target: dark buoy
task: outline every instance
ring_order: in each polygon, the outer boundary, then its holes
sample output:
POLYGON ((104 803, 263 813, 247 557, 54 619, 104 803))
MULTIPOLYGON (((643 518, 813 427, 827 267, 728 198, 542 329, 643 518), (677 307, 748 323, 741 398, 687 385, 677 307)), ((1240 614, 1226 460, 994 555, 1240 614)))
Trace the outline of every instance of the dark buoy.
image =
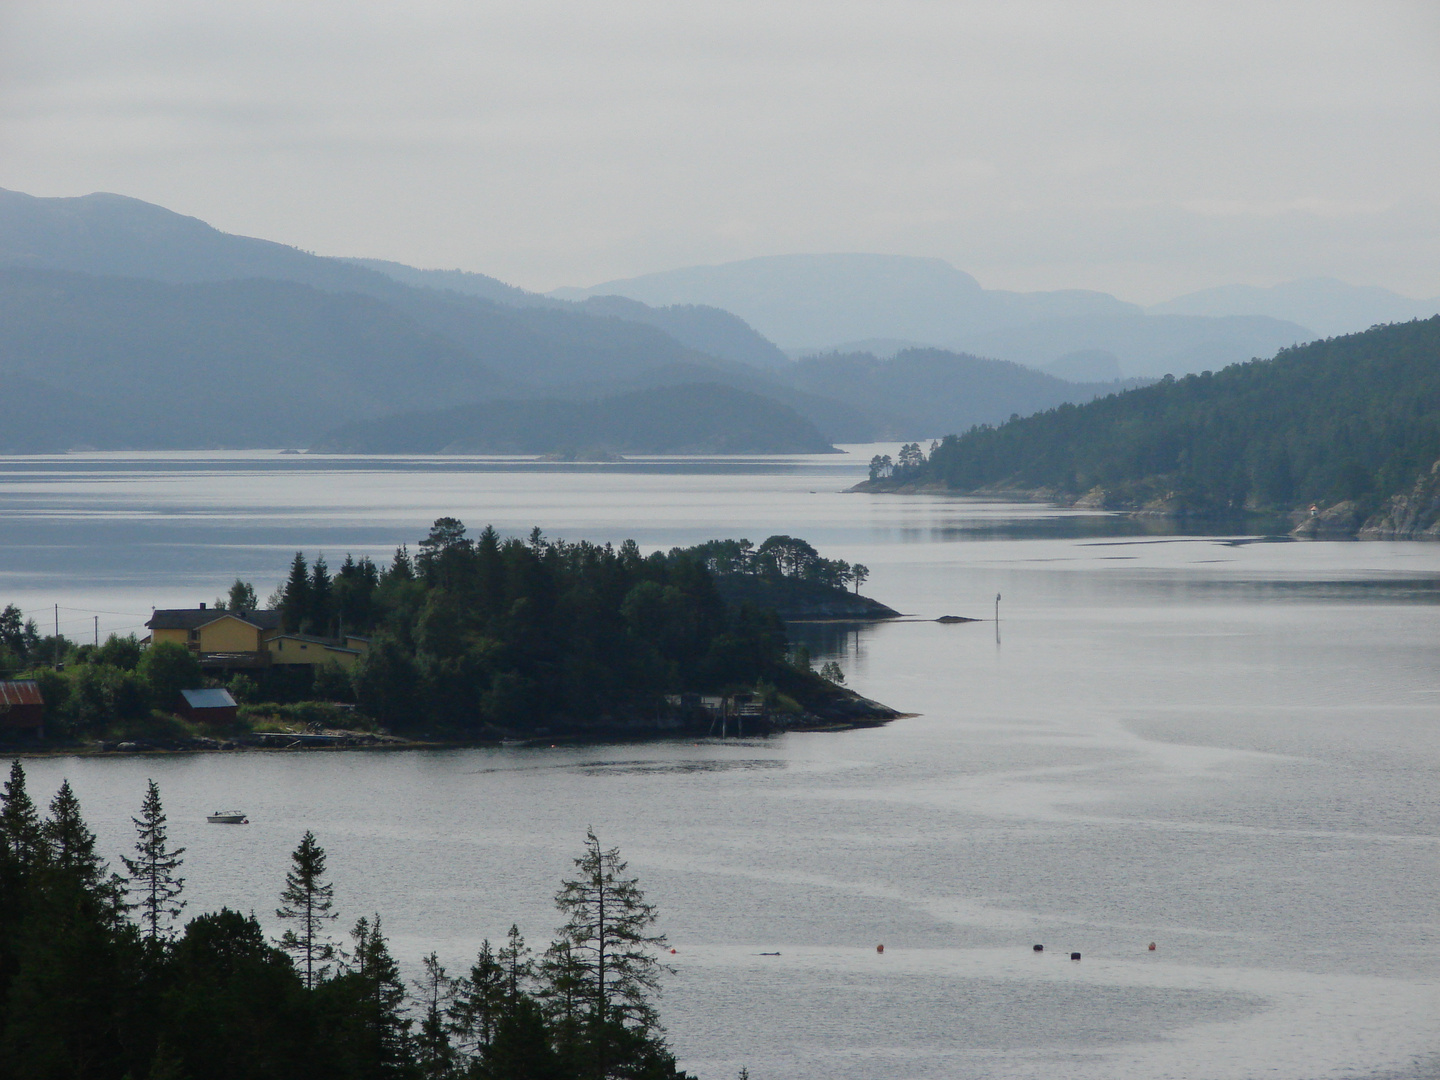
POLYGON ((1070 959, 1073 961, 1081 961, 1081 952, 1072 952, 1070 955, 1070 959))
POLYGON ((1148 947, 1148 951, 1156 951, 1157 947, 1156 943, 1152 941, 1148 947))
POLYGON ((883 954, 885 950, 885 946, 882 944, 876 946, 876 953, 883 954))
POLYGON ((1033 947, 1033 951, 1037 953, 1043 952, 1044 948, 1043 944, 1035 944, 1033 947))

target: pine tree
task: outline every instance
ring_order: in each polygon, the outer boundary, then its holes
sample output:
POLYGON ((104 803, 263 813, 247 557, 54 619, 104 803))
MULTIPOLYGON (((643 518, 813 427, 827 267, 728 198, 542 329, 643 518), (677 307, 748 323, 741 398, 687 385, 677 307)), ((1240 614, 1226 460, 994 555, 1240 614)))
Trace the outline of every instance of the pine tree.
POLYGON ((506 1008, 508 994, 506 973, 487 938, 482 944, 468 976, 457 980, 456 991, 449 1015, 461 1042, 461 1050, 478 1059, 493 1041, 497 1025, 506 1008))
POLYGON ((455 1028, 450 1016, 456 993, 455 981, 449 978, 436 953, 432 952, 422 960, 422 978, 412 981, 415 1002, 421 1008, 418 1030, 413 1040, 416 1060, 421 1075, 431 1080, 441 1080, 454 1074, 455 1054, 451 1040, 455 1028))
POLYGON ((326 924, 339 916, 333 909, 333 885, 324 881, 326 858, 324 850, 316 843, 313 833, 307 830, 297 848, 292 854, 293 868, 286 874, 286 886, 281 895, 282 906, 276 910, 276 918, 298 921, 297 929, 286 929, 279 942, 281 947, 303 962, 306 988, 313 990, 317 979, 323 979, 336 955, 335 946, 323 935, 326 924))
POLYGON ((21 869, 33 868, 43 857, 44 843, 39 815, 27 791, 25 774, 19 760, 13 760, 9 777, 0 796, 0 836, 21 869))
POLYGON ((585 1001, 592 1054, 599 1076, 607 1076, 619 1045, 632 1035, 660 1044, 659 1023, 649 997, 659 993, 659 975, 664 969, 653 953, 666 944, 664 936, 649 932, 657 917, 655 907, 645 901, 637 879, 624 876, 628 865, 620 859, 618 849, 603 850, 592 829, 587 832, 584 855, 574 860, 580 876, 564 882, 554 902, 567 919, 557 941, 568 947, 567 973, 577 981, 579 997, 585 1001))
POLYGON ((280 590, 281 623, 287 632, 299 632, 311 613, 310 584, 309 569, 303 552, 296 552, 287 580, 280 590))
POLYGON ((78 800, 66 778, 52 800, 50 807, 50 815, 40 828, 48 851, 48 862, 54 868, 88 883, 96 881, 103 862, 95 852, 95 837, 83 821, 78 800))
POLYGON ((323 555, 318 555, 311 568, 309 583, 309 614, 308 621, 312 632, 321 635, 329 635, 333 612, 333 585, 323 555))
POLYGON ((376 913, 373 923, 361 916, 351 933, 353 945, 353 975, 360 982, 360 1000, 364 1037, 363 1058, 374 1065, 380 1076, 405 1076, 410 1058, 409 1020, 402 1015, 406 994, 399 972, 382 931, 381 917, 376 913))
POLYGON ((174 873, 181 865, 185 848, 171 849, 168 844, 166 819, 161 802, 158 786, 151 778, 139 817, 131 819, 138 833, 136 846, 137 858, 120 857, 136 886, 135 890, 140 898, 137 905, 141 910, 141 923, 148 938, 153 941, 173 935, 169 924, 179 915, 186 902, 178 899, 185 881, 174 873))
POLYGON ((512 1008, 514 1004, 524 993, 533 975, 532 955, 516 925, 512 924, 507 936, 507 943, 499 952, 498 959, 503 975, 507 1006, 512 1008))

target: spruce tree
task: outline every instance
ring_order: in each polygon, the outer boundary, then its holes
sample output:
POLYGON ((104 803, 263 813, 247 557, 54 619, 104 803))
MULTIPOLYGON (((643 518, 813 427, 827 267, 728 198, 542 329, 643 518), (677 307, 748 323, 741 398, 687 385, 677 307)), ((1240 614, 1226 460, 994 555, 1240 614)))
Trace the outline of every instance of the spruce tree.
POLYGON ((134 890, 139 896, 140 920, 145 933, 152 942, 173 933, 170 923, 179 915, 186 902, 178 899, 185 881, 174 873, 181 865, 185 848, 171 849, 168 844, 166 819, 161 802, 158 785, 150 778, 140 817, 131 819, 138 833, 135 859, 120 856, 134 884, 134 890))
POLYGON ((416 1061, 420 1074, 428 1080, 441 1080, 454 1074, 455 1054, 451 1040, 456 1028, 450 1017, 456 993, 455 981, 449 978, 433 950, 422 962, 422 978, 412 981, 415 1001, 420 1011, 418 1028, 413 1040, 416 1061))
POLYGON ((507 941, 498 954, 498 959, 503 975, 507 1007, 513 1007, 514 1003, 524 994, 533 975, 533 966, 532 955, 516 925, 512 924, 507 936, 507 941))
POLYGON ((353 964, 351 976, 358 979, 361 1028, 365 1042, 361 1054, 381 1076, 401 1076, 409 1073, 408 1065, 411 1060, 409 1029, 412 1023, 403 1014, 406 993, 400 974, 383 934, 380 915, 376 914, 372 922, 363 917, 359 919, 351 933, 353 945, 353 964))
POLYGON ((309 612, 308 621, 310 631, 321 636, 330 634, 334 603, 332 580, 322 553, 317 557, 311 568, 309 584, 309 612))
POLYGON ((478 1059, 493 1041, 498 1023, 505 1010, 508 997, 508 981, 504 970, 487 938, 482 943, 468 976, 458 979, 450 1016, 459 1039, 462 1051, 478 1059))
POLYGON ((288 632, 299 632, 311 613, 310 585, 309 568, 303 552, 296 552, 287 580, 280 590, 280 609, 282 626, 288 632))
POLYGON ((618 849, 603 849, 592 829, 587 832, 584 855, 574 860, 579 876, 564 882, 554 901, 567 920, 559 930, 558 944, 569 949, 564 972, 577 983, 579 997, 586 1002, 586 1021, 590 1042, 589 1051, 598 1076, 607 1076, 623 1045, 639 1040, 654 1043, 657 1051, 663 1047, 658 1019, 650 998, 659 992, 659 976, 664 969, 653 954, 666 944, 664 936, 650 932, 657 917, 655 907, 645 901, 637 879, 625 876, 627 864, 620 859, 618 849))
POLYGON ((39 815, 27 791, 25 773, 18 759, 13 761, 9 777, 0 796, 0 836, 21 870, 32 868, 43 858, 44 842, 39 815))
POLYGON ((281 895, 282 906, 276 910, 277 918, 296 921, 297 927, 285 931, 278 944, 303 963, 306 988, 313 990, 317 979, 323 979, 336 955, 335 945, 324 936, 325 926, 339 916, 333 909, 333 885, 325 881, 326 855, 308 829, 292 856, 293 866, 286 876, 286 885, 281 895))

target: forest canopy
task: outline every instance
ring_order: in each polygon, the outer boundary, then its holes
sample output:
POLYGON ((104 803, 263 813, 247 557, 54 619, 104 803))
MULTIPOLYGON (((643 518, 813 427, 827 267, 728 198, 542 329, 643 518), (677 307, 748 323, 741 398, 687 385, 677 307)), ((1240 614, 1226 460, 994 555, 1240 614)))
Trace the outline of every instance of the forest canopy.
POLYGON ((1368 507, 1407 489, 1440 458, 1440 320, 1438 316, 1289 348, 1276 356, 1152 385, 1078 406, 1064 405, 1035 416, 949 436, 925 459, 876 479, 872 490, 927 483, 965 492, 991 488, 1044 490, 1071 497, 1102 488, 1108 506, 1157 504, 1182 513, 1225 515, 1250 510, 1279 510, 1351 500, 1368 507))

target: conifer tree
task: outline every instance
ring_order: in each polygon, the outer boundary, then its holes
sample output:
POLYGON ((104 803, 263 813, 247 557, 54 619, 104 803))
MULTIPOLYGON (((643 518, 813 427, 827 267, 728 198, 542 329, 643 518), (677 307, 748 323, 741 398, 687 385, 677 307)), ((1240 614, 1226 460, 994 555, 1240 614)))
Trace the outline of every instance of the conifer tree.
POLYGON ((418 1029, 413 1040, 416 1061, 421 1075, 429 1080, 440 1080, 453 1074, 455 1054, 450 1040, 456 1029, 450 1017, 456 993, 455 981, 449 978, 436 953, 432 951, 422 962, 422 977, 412 981, 415 1001, 420 1010, 418 1029))
POLYGON ((468 976, 458 979, 450 1014, 463 1051, 478 1059, 493 1041, 497 1025, 506 1008, 508 996, 508 981, 504 970, 487 938, 482 943, 468 976))
POLYGON ((48 870, 78 885, 82 893, 98 903, 101 922, 114 925, 119 923, 126 909, 124 901, 126 882, 124 878, 109 872, 108 865, 95 851, 96 838, 83 820, 79 803, 67 778, 52 800, 47 819, 40 825, 45 850, 44 862, 48 870))
POLYGON ((659 976, 663 968, 653 954, 666 943, 664 936, 650 932, 657 917, 655 907, 645 901, 637 879, 625 876, 627 864, 620 859, 618 849, 603 849, 592 829, 587 832, 584 855, 574 860, 579 876, 564 882, 554 902, 568 920, 559 930, 558 942, 569 948, 565 973, 577 983, 579 997, 586 1002, 586 1020, 598 1076, 608 1076, 620 1042, 629 1042, 632 1035, 660 1044, 659 1022, 650 998, 659 992, 659 976))
POLYGON ((0 836, 21 869, 32 868, 41 860, 44 850, 44 842, 39 815, 27 791, 25 773, 18 759, 13 761, 9 777, 0 796, 0 836))
POLYGON ((282 625, 287 632, 298 632, 311 613, 309 568, 303 552, 296 552, 286 581, 280 591, 280 608, 282 625))
POLYGON ((512 924, 507 936, 506 945, 499 951, 498 958, 503 974, 507 1007, 513 1007, 514 1003, 524 994, 533 975, 533 966, 532 955, 516 925, 512 924))
POLYGON ((309 606, 308 621, 311 631, 324 636, 329 633, 333 606, 333 586, 323 554, 317 557, 311 568, 308 593, 309 606))
POLYGON ((152 941, 173 934, 170 924, 180 913, 186 902, 178 899, 185 881, 175 873, 181 865, 185 848, 169 848, 167 833, 167 819, 164 813, 157 784, 150 778, 139 818, 131 818, 138 835, 136 846, 137 858, 121 857, 139 898, 137 905, 141 911, 140 921, 147 937, 152 941))
POLYGON ((292 856, 293 868, 286 874, 286 885, 281 895, 282 906, 276 910, 277 918, 296 921, 296 927, 285 931, 278 944, 303 963, 306 988, 313 990, 317 979, 323 979, 336 955, 335 945, 324 936, 325 926, 339 916, 333 909, 333 885, 325 881, 326 855, 308 829, 292 856))
POLYGON ((410 1060, 409 1020, 403 1014, 406 993, 400 974, 382 931, 381 917, 376 913, 372 922, 364 917, 359 918, 351 933, 353 948, 353 975, 360 983, 359 1003, 362 1010, 362 1028, 367 1045, 363 1049, 365 1058, 373 1064, 380 1076, 401 1076, 409 1072, 406 1067, 410 1060))

